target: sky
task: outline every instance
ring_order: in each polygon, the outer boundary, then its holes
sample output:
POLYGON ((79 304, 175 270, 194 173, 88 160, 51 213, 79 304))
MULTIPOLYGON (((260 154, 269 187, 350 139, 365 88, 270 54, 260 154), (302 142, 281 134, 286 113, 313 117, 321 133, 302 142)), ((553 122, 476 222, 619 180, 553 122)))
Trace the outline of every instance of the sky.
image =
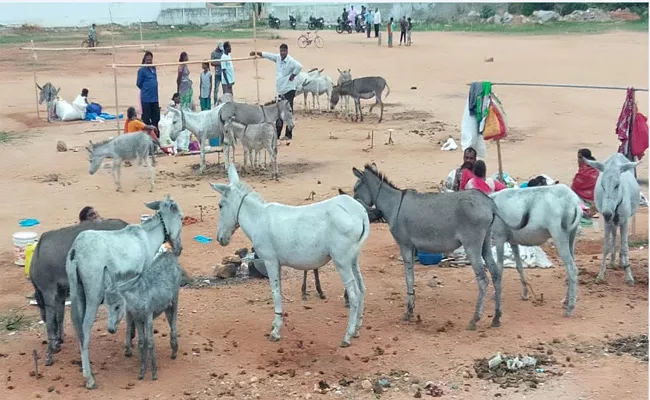
POLYGON ((0 25, 11 25, 34 24, 44 27, 56 27, 87 26, 93 23, 104 24, 110 23, 108 10, 110 6, 114 23, 126 24, 155 21, 162 7, 166 8, 189 7, 204 7, 206 3, 172 3, 146 2, 116 3, 102 2, 68 3, 64 2, 40 3, 0 3, 0 25))

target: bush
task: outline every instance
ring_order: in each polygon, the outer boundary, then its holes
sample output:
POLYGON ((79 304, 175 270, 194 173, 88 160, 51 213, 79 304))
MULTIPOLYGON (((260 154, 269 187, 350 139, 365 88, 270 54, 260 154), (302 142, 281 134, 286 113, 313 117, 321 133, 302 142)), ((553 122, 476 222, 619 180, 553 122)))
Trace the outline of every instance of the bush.
POLYGON ((570 14, 577 10, 586 10, 589 8, 598 8, 607 11, 613 11, 626 8, 642 17, 642 19, 647 19, 648 7, 648 3, 513 3, 508 5, 508 12, 511 14, 521 14, 529 17, 534 11, 541 10, 558 12, 562 16, 570 14))
POLYGON ((496 14, 496 12, 495 8, 489 5, 484 5, 481 10, 481 18, 486 19, 492 17, 496 14))

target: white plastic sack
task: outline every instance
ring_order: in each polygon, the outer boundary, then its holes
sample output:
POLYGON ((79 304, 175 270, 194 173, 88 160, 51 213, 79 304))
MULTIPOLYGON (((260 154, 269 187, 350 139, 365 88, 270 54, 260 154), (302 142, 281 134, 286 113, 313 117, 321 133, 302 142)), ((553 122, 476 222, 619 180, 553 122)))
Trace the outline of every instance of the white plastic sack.
MULTIPOLYGON (((538 246, 519 246, 519 250, 522 261, 523 268, 551 268, 553 265, 542 248, 538 246)), ((510 244, 505 242, 504 249, 504 268, 516 268, 516 265, 510 244)), ((467 257, 463 247, 461 246, 453 252, 454 256, 460 258, 467 257)), ((492 252, 495 262, 497 258, 496 251, 496 247, 492 245, 492 252)))
POLYGON ((456 143, 453 138, 448 138, 448 139, 443 145, 441 148, 442 151, 452 151, 457 149, 458 147, 456 143))
POLYGON ((174 142, 171 138, 171 133, 173 121, 174 116, 172 112, 168 112, 168 113, 164 115, 158 123, 158 127, 160 134, 159 142, 161 147, 173 146, 174 142))
POLYGON ((175 144, 177 152, 178 151, 187 151, 189 150, 190 138, 191 132, 188 130, 182 130, 184 131, 180 132, 177 138, 175 144))
POLYGON ((463 151, 469 147, 471 147, 475 149, 477 153, 477 158, 486 159, 487 155, 486 146, 482 135, 479 135, 479 125, 475 117, 475 116, 470 115, 469 108, 469 100, 468 98, 465 104, 464 111, 461 123, 461 147, 463 151))
POLYGON ((85 105, 83 108, 75 104, 72 104, 64 100, 57 100, 55 107, 56 113, 60 120, 64 121, 83 120, 85 117, 85 105))

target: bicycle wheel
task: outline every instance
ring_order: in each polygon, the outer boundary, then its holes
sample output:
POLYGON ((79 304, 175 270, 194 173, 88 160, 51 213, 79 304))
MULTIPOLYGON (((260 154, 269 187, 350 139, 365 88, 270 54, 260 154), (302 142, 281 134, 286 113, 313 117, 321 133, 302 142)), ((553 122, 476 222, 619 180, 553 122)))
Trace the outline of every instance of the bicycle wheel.
POLYGON ((310 43, 309 39, 304 35, 301 35, 298 39, 298 45, 300 48, 304 48, 307 47, 310 43))
POLYGON ((317 36, 314 40, 315 44, 317 48, 323 48, 324 44, 324 40, 319 36, 317 36))
POLYGON ((88 40, 83 40, 81 44, 81 46, 82 48, 89 47, 89 43, 88 40))

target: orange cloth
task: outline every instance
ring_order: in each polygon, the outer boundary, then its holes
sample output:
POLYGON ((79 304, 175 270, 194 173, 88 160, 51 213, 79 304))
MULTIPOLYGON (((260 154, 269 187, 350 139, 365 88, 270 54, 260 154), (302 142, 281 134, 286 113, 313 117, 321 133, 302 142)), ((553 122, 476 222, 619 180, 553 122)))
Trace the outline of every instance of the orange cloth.
POLYGON ((131 133, 140 131, 145 130, 145 128, 146 124, 145 124, 141 121, 137 119, 130 120, 126 119, 124 127, 124 132, 127 133, 131 133))

